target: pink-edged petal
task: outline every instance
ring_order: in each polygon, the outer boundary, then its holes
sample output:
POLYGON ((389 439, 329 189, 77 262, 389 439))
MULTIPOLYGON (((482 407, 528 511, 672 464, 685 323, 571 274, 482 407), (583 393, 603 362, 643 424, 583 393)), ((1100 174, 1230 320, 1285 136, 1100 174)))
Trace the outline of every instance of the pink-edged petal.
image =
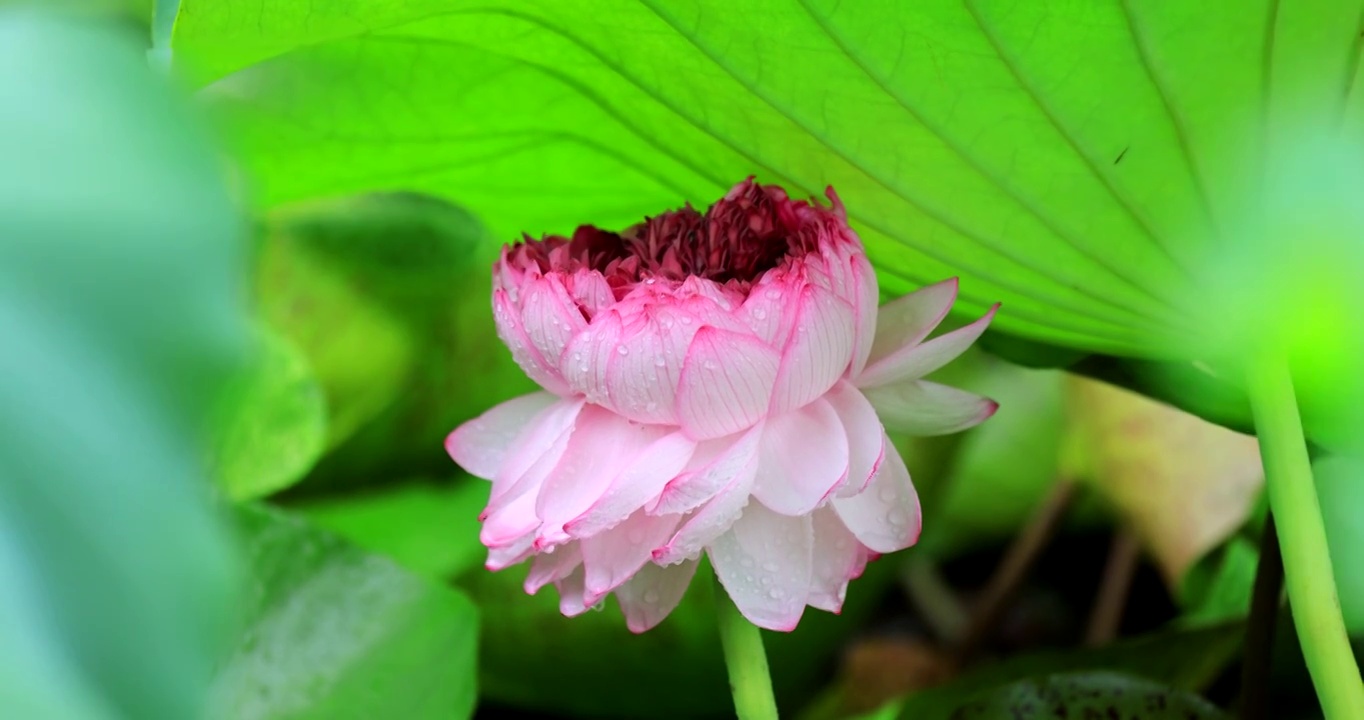
POLYGON ((608 366, 620 343, 623 331, 623 322, 618 312, 611 308, 597 315, 586 329, 575 336, 569 343, 560 359, 560 369, 568 387, 574 392, 583 394, 589 403, 610 406, 607 384, 608 366))
POLYGON ((652 550, 667 540, 676 528, 680 517, 676 515, 656 517, 648 515, 640 511, 612 529, 580 541, 586 575, 586 602, 593 604, 626 581, 647 562, 652 559, 652 550))
POLYGON ((917 436, 930 436, 954 433, 975 426, 992 416, 998 407, 997 403, 986 398, 951 387, 923 380, 915 380, 864 390, 864 395, 870 402, 887 428, 917 436))
POLYGON ((857 377, 865 367, 870 356, 877 331, 879 310, 879 288, 874 271, 867 257, 859 251, 851 257, 853 277, 856 284, 855 291, 856 332, 850 377, 857 377))
POLYGON ((778 368, 779 353, 754 336, 727 331, 707 326, 700 329, 692 340, 682 367, 677 400, 678 415, 683 429, 692 437, 699 440, 721 437, 751 427, 763 417, 769 406, 778 368))
POLYGON ((574 273, 568 280, 569 294, 585 315, 589 321, 600 312, 615 302, 614 294, 602 274, 596 270, 587 270, 583 269, 574 273))
POLYGON ((751 492, 757 465, 757 455, 755 452, 726 487, 693 513, 686 517, 675 535, 666 543, 653 551, 654 562, 663 565, 670 565, 697 558, 705 546, 730 529, 735 521, 740 518, 750 504, 751 492))
POLYGON ((480 541, 490 548, 519 543, 528 535, 532 535, 541 523, 535 512, 535 494, 527 492, 520 495, 491 512, 486 512, 480 531, 480 541))
POLYGON ((854 314, 851 306, 828 290, 816 285, 807 285, 802 292, 794 332, 783 353, 770 408, 771 414, 780 414, 800 407, 823 395, 847 370, 851 361, 855 336, 854 314))
POLYGON ((672 612, 680 602, 695 573, 698 562, 690 561, 666 568, 650 563, 645 565, 627 582, 616 589, 615 593, 627 621, 627 626, 632 633, 642 633, 656 626, 672 612))
MULTIPOLYGON (((926 337, 945 318, 956 298, 958 291, 958 278, 952 278, 926 287, 887 303, 879 308, 875 335, 867 363, 870 366, 896 353, 911 349, 926 337)), ((854 376, 855 381, 861 378, 854 376)))
POLYGON ((833 506, 841 520, 859 541, 871 550, 880 553, 889 553, 909 547, 917 541, 921 528, 921 511, 918 497, 903 459, 891 443, 887 440, 885 459, 878 474, 864 492, 850 498, 834 499, 833 506))
POLYGON ((529 377, 546 390, 557 395, 564 396, 571 394, 568 385, 558 371, 558 358, 548 359, 543 356, 530 339, 520 313, 505 290, 496 290, 493 294, 494 319, 499 337, 510 350, 515 361, 529 377))
POLYGON ((671 480, 678 476, 690 459, 697 445, 679 431, 665 435, 644 448, 628 466, 618 475, 604 494, 584 513, 564 526, 566 533, 575 537, 594 535, 617 525, 651 501, 656 500, 671 480))
POLYGON ((544 482, 536 499, 535 512, 543 523, 538 530, 537 545, 559 544, 570 539, 562 526, 580 516, 602 497, 619 475, 633 464, 639 453, 668 432, 666 427, 637 424, 598 406, 587 405, 579 415, 563 456, 556 468, 544 482))
POLYGON ((613 409, 639 422, 677 425, 678 419, 675 404, 684 358, 700 324, 691 316, 677 309, 665 306, 655 306, 638 316, 633 322, 627 321, 620 340, 608 357, 606 387, 613 409))
POLYGON ((533 543, 534 537, 533 533, 527 533, 521 538, 510 543, 489 548, 485 568, 490 571, 499 571, 528 559, 533 553, 533 543))
POLYGON ((668 483, 656 501, 646 505, 646 510, 652 514, 664 514, 689 512, 709 500, 732 483, 741 472, 752 473, 755 467, 759 441, 762 434, 762 426, 756 426, 742 434, 706 441, 698 445, 686 468, 668 483))
POLYGON ((834 613, 840 612, 845 598, 848 582, 861 574, 866 562, 866 555, 862 546, 832 508, 822 508, 811 515, 813 532, 811 588, 807 603, 814 607, 834 613))
POLYGON ((743 616, 757 626, 771 630, 790 631, 795 628, 805 608, 811 581, 813 533, 810 516, 790 517, 775 513, 757 504, 749 506, 732 528, 709 545, 708 554, 717 577, 743 616))
POLYGON ((965 352, 980 336, 989 325, 1000 305, 996 304, 983 317, 972 323, 905 350, 891 354, 866 367, 865 371, 857 378, 858 387, 868 388, 920 378, 942 367, 965 352))
POLYGON ((545 585, 562 580, 583 564, 583 557, 579 543, 568 543, 550 552, 536 555, 523 586, 528 594, 534 595, 545 585))
POLYGON ((738 314, 739 318, 752 330, 755 335, 772 347, 782 347, 786 345, 794 326, 801 291, 804 286, 804 282, 783 277, 765 278, 751 289, 738 314))
POLYGON ((548 365, 557 368, 563 351, 573 337, 587 327, 587 322, 564 286, 559 275, 551 274, 525 284, 520 302, 521 314, 527 337, 548 365))
POLYGON ((445 447, 451 458, 469 473, 481 478, 492 480, 502 466, 515 441, 535 417, 557 400, 557 396, 544 392, 536 392, 503 402, 477 417, 464 423, 446 437, 445 447))
POLYGON ((871 404, 859 390, 846 381, 841 381, 825 396, 837 414, 846 433, 849 449, 849 464, 847 481, 837 492, 837 496, 850 496, 861 492, 874 476, 884 458, 885 448, 885 432, 880 420, 871 404))
POLYGON ((583 613, 595 604, 586 602, 585 595, 585 573, 582 566, 578 566, 567 576, 553 583, 560 594, 560 612, 567 617, 574 617, 583 613))
POLYGON ((849 476, 849 447, 847 435, 833 407, 825 399, 819 399, 800 409, 770 418, 765 423, 759 447, 759 460, 752 494, 767 508, 784 515, 804 515, 815 509, 849 476))
POLYGON ((565 451, 571 433, 584 404, 582 400, 560 400, 538 413, 512 444, 493 480, 489 503, 480 519, 487 517, 525 493, 538 491, 541 483, 557 464, 565 451))

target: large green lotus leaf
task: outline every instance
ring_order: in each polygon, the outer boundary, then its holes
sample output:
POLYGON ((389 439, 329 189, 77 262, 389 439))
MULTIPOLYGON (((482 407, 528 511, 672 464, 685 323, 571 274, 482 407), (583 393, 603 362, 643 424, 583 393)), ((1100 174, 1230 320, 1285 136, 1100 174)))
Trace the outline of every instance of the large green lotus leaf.
POLYGON ((244 230, 222 177, 215 150, 180 99, 148 67, 135 35, 90 16, 67 20, 10 5, 0 8, 0 399, 0 714, 7 718, 135 718, 175 720, 197 717, 216 657, 228 639, 226 621, 235 603, 236 556, 227 529, 209 504, 199 431, 246 345, 248 328, 241 293, 244 230))
MULTIPOLYGON (((462 199, 499 233, 563 231, 584 220, 619 225, 687 200, 704 204, 749 172, 809 196, 831 183, 840 189, 891 294, 950 275, 963 275, 964 311, 1003 301, 1000 329, 1086 349, 1149 356, 1151 339, 1191 336, 1196 323, 1172 301, 1206 253, 1220 243, 1220 228, 1241 210, 1242 177, 1258 166, 1259 123, 1247 119, 1264 105, 1265 52, 1271 0, 1198 3, 931 1, 868 6, 831 0, 669 3, 596 0, 493 3, 415 1, 299 5, 285 0, 185 0, 175 32, 176 61, 208 86, 203 95, 232 118, 263 203, 372 188, 416 188, 462 199)), ((1324 3, 1281 11, 1273 58, 1273 83, 1344 88, 1357 10, 1324 3)))
POLYGON ((369 554, 291 515, 265 507, 242 506, 237 515, 249 562, 251 590, 242 608, 244 627, 231 654, 220 667, 210 697, 210 717, 256 720, 355 717, 399 717, 413 720, 469 717, 476 702, 478 613, 474 605, 460 593, 406 572, 388 559, 369 554))

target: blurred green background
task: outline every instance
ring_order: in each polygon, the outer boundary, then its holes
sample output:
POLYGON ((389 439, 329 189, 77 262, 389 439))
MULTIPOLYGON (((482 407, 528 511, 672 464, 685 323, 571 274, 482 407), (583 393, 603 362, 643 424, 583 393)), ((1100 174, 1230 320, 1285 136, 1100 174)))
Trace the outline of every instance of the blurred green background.
MULTIPOLYGON (((488 489, 448 461, 441 440, 458 423, 532 387, 493 334, 487 269, 503 241, 591 222, 618 227, 686 201, 703 206, 748 173, 806 196, 836 185, 891 297, 948 276, 963 278, 958 323, 1005 303, 982 348, 939 376, 1001 402, 997 417, 958 438, 899 439, 926 506, 920 546, 873 564, 839 616, 811 612, 796 633, 765 636, 784 713, 824 719, 883 708, 885 717, 941 718, 968 704, 983 718, 1054 686, 1167 693, 1180 712, 1213 718, 1230 701, 1264 514, 1258 455, 1238 361, 1257 342, 1281 346, 1296 370, 1347 625, 1364 638, 1364 566, 1347 560, 1361 547, 1359 322, 1361 138, 1364 93, 1356 93, 1360 3, 921 2, 854 9, 832 0, 713 3, 205 0, 0 3, 0 635, 0 715, 37 718, 630 717, 723 717, 731 712, 714 625, 695 591, 657 630, 633 637, 614 605, 569 621, 550 592, 525 597, 521 569, 486 573, 476 523, 488 489), (1061 483, 1079 488, 1051 545, 980 660, 960 667, 950 652, 989 573, 1061 483), (1076 648, 1113 537, 1129 537, 1142 549, 1120 641, 1076 648)), ((1273 683, 1284 717, 1319 717, 1284 612, 1273 683)))

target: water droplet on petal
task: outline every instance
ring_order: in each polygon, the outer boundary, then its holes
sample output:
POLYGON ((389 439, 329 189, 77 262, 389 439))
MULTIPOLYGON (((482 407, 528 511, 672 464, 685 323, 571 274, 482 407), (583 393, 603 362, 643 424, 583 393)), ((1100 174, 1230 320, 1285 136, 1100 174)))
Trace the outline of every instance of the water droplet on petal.
POLYGON ((879 489, 878 494, 879 499, 885 502, 890 503, 895 502, 898 496, 898 494, 893 486, 887 485, 879 489))
POLYGON ((657 591, 650 589, 645 592, 643 596, 644 601, 649 604, 658 604, 660 597, 657 591))

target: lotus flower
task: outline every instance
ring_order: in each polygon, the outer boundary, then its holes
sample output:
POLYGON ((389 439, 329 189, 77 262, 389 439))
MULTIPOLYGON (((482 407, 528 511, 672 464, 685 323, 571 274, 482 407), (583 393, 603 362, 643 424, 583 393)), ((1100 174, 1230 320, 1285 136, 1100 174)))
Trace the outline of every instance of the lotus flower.
POLYGON ((723 586, 745 617, 763 629, 792 630, 807 605, 838 613, 848 585, 872 558, 913 545, 920 533, 920 506, 907 468, 882 425, 924 434, 951 433, 985 421, 998 407, 993 401, 919 378, 957 357, 984 331, 995 311, 969 325, 924 342, 956 298, 956 279, 929 286, 878 309, 877 279, 834 191, 826 191, 832 207, 793 200, 780 188, 748 181, 738 184, 703 215, 689 207, 659 215, 620 233, 582 226, 569 238, 555 236, 505 247, 494 268, 493 308, 500 337, 521 367, 545 390, 508 401, 457 428, 445 442, 450 455, 469 472, 493 482, 481 532, 492 571, 535 558, 524 586, 532 594, 551 582, 559 591, 561 612, 575 616, 615 593, 633 632, 657 625, 678 604, 704 550, 723 586))

